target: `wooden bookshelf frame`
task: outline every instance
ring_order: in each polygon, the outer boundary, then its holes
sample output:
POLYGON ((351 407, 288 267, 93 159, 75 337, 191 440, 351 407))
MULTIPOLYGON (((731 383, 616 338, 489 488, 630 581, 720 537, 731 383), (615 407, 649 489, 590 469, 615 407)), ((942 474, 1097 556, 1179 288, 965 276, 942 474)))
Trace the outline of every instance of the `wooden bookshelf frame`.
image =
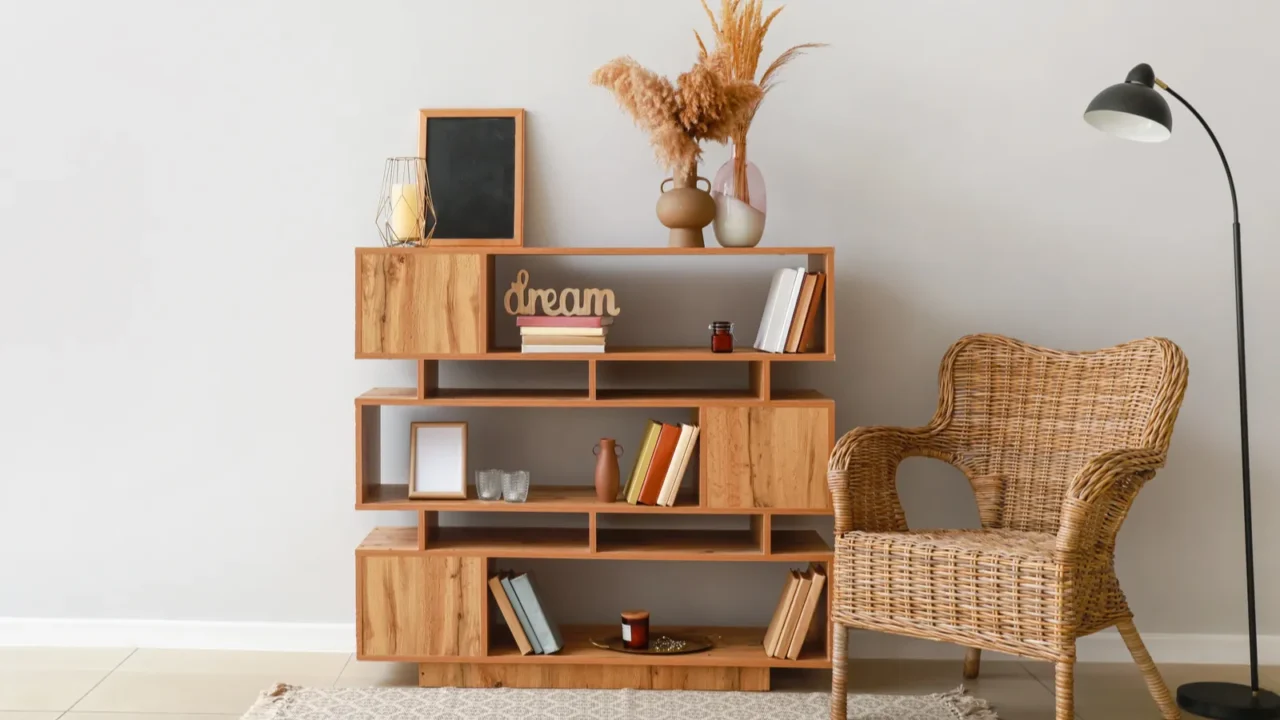
MULTIPOLYGON (((356 509, 414 512, 415 526, 376 528, 356 550, 357 657, 361 660, 416 662, 422 686, 592 687, 769 690, 771 668, 831 668, 830 592, 824 589, 826 613, 817 613, 798 661, 767 657, 761 645, 765 628, 655 628, 655 632, 682 630, 709 635, 717 645, 709 652, 674 656, 627 655, 594 648, 588 638, 611 629, 565 624, 565 649, 553 655, 520 655, 489 598, 486 581, 506 558, 667 562, 762 562, 794 567, 816 562, 830 568, 832 549, 817 531, 779 528, 778 518, 831 516, 831 504, 825 488, 825 461, 835 441, 835 401, 813 390, 777 389, 771 375, 774 364, 835 360, 835 251, 830 247, 700 248, 537 248, 495 247, 362 248, 356 250, 356 358, 409 359, 416 364, 416 387, 373 389, 355 398, 356 509), (818 351, 778 355, 745 348, 719 355, 704 347, 610 347, 605 354, 526 354, 494 345, 494 327, 503 320, 497 309, 496 258, 510 256, 805 256, 807 269, 827 273, 818 351), (525 504, 480 501, 469 488, 466 499, 411 499, 404 478, 381 477, 382 408, 392 406, 451 407, 686 408, 703 428, 696 481, 681 488, 673 507, 654 507, 598 502, 591 486, 535 483, 525 504), (612 362, 717 362, 743 365, 744 388, 732 390, 622 390, 598 387, 598 365, 612 362), (571 362, 585 369, 580 385, 558 390, 511 388, 458 389, 440 386, 441 361, 571 362), (502 512, 517 518, 544 512, 579 517, 575 528, 453 527, 439 523, 439 513, 502 512), (660 526, 663 518, 730 515, 747 518, 741 530, 611 529, 604 517, 645 515, 660 526)), ((777 587, 760 588, 772 601, 782 584, 782 572, 777 587)))

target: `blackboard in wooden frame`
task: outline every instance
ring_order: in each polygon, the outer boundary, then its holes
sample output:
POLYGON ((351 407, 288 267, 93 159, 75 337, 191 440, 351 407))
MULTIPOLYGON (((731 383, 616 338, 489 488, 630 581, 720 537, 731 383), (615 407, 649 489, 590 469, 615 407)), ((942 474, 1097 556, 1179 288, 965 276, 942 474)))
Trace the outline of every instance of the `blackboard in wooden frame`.
POLYGON ((490 247, 495 246, 523 246, 524 194, 524 109, 421 109, 419 126, 419 153, 426 161, 437 220, 436 230, 429 244, 433 246, 490 247))

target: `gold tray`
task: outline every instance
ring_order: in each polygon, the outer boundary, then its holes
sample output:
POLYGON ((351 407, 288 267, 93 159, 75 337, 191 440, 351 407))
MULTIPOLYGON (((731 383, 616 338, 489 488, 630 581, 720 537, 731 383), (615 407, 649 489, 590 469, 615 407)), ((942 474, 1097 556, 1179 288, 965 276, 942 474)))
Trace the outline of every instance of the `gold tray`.
POLYGON ((709 637, 698 635, 674 634, 659 634, 650 641, 650 647, 643 649, 632 649, 625 647, 623 639, 619 636, 610 637, 604 640, 590 639, 591 644, 596 647, 624 653, 652 655, 670 655, 687 654, 706 651, 712 648, 713 644, 709 637), (660 640, 669 640, 684 644, 678 648, 666 649, 657 649, 660 640))

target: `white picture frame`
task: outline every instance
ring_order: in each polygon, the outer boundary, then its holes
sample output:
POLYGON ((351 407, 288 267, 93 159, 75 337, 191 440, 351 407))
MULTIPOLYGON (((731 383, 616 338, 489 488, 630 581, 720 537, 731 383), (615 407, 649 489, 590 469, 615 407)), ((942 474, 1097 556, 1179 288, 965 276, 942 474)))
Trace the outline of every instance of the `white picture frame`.
POLYGON ((416 499, 467 498, 467 422, 413 422, 411 426, 410 437, 409 498, 416 499))

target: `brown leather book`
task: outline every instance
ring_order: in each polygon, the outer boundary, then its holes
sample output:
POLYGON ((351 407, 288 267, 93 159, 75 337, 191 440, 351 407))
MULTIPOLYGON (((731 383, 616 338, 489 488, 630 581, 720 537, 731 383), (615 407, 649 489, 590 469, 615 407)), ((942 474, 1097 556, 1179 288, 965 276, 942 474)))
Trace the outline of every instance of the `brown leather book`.
POLYGON ((810 300, 797 352, 811 352, 816 350, 820 329, 824 328, 825 324, 820 322, 821 311, 825 293, 825 273, 817 273, 814 289, 810 300))
POLYGON ((672 461, 675 448, 681 432, 680 427, 663 423, 654 452, 641 489, 638 503, 648 505, 656 505, 669 466, 672 461))
POLYGON ((522 655, 530 654, 533 649, 521 625, 502 584, 500 575, 496 575, 489 580, 488 584, 507 626, 511 632, 519 650, 522 655))
POLYGON ((796 352, 800 346, 803 331, 808 313, 811 308, 811 303, 817 279, 817 273, 807 273, 803 281, 784 348, 785 352, 796 352))

